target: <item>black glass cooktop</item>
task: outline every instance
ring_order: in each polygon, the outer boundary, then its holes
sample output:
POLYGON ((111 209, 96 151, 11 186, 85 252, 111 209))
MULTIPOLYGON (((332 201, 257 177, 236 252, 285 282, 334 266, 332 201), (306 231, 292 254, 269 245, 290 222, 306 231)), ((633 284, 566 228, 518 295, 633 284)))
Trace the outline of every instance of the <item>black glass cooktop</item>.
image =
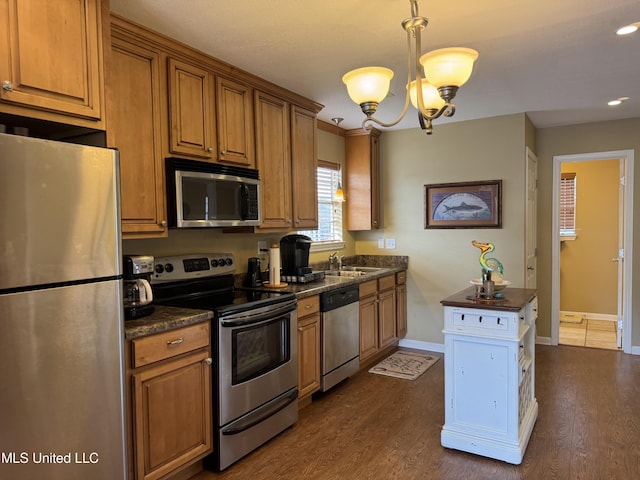
POLYGON ((233 289, 233 279, 223 279, 219 278, 209 278, 180 282, 153 285, 154 300, 156 304, 189 308, 228 312, 236 310, 246 310, 292 300, 295 300, 295 295, 291 293, 269 291, 250 289, 233 289))

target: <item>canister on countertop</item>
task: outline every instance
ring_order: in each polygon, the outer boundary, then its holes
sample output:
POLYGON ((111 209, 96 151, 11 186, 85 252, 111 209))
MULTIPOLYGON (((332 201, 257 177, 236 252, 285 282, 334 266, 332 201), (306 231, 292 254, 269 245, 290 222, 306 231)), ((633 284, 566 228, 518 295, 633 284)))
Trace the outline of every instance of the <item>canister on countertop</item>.
POLYGON ((278 244, 272 244, 269 250, 270 264, 269 271, 270 273, 269 278, 269 282, 273 287, 281 284, 280 276, 281 263, 280 254, 280 249, 278 244))

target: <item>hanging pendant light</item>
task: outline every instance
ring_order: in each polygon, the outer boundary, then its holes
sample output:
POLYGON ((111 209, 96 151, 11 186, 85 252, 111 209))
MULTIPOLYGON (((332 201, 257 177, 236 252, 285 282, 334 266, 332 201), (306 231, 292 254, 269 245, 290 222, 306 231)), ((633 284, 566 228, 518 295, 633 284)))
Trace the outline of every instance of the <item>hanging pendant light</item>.
POLYGON ((428 18, 419 16, 417 0, 410 0, 411 8, 411 17, 402 21, 402 27, 407 33, 407 76, 405 104, 402 112, 396 120, 386 123, 374 117, 378 105, 388 94, 391 80, 394 74, 390 69, 382 67, 366 67, 353 70, 345 74, 342 79, 352 100, 359 105, 366 117, 362 124, 363 129, 370 129, 372 123, 385 127, 390 127, 399 123, 406 115, 410 101, 418 111, 420 125, 427 134, 432 134, 432 121, 442 116, 451 117, 455 112, 455 106, 452 102, 459 88, 470 78, 474 62, 478 57, 478 52, 468 48, 447 48, 431 51, 421 56, 421 32, 428 26, 428 18), (423 88, 415 88, 419 84, 423 88))
MULTIPOLYGON (((341 181, 342 176, 341 171, 341 165, 338 174, 338 182, 336 190, 333 196, 334 200, 340 202, 345 202, 345 197, 344 192, 342 188, 341 181)), ((331 119, 336 125, 336 141, 337 147, 336 152, 339 148, 339 125, 344 119, 340 117, 335 117, 331 119)))

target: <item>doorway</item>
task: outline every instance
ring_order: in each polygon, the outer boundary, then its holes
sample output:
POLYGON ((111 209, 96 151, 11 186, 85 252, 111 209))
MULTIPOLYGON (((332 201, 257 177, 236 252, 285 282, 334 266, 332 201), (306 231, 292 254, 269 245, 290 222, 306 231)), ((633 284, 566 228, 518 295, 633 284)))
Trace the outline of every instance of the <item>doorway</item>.
POLYGON ((559 342, 561 302, 561 276, 560 272, 562 244, 560 234, 560 188, 563 165, 570 162, 616 161, 620 166, 620 186, 618 216, 619 231, 617 236, 619 242, 617 251, 613 248, 609 251, 599 253, 600 257, 607 256, 618 265, 616 283, 618 288, 614 290, 616 312, 611 325, 617 334, 617 343, 625 353, 631 353, 631 277, 633 217, 632 213, 633 181, 625 182, 625 179, 633 179, 633 151, 614 151, 585 154, 555 156, 553 162, 553 231, 552 254, 552 280, 551 343, 557 346, 559 342))

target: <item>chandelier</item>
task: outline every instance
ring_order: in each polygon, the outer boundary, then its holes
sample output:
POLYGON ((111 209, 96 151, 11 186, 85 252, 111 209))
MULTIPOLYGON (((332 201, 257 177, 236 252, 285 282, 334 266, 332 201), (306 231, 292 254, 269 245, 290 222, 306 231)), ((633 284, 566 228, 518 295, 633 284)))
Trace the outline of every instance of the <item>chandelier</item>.
POLYGON ((352 100, 359 105, 366 117, 362 124, 363 128, 369 130, 373 123, 383 127, 390 127, 399 123, 406 115, 410 101, 418 111, 418 117, 421 128, 428 134, 432 134, 432 121, 442 116, 451 117, 455 112, 455 106, 452 102, 458 90, 471 76, 473 65, 478 56, 478 52, 468 48, 445 48, 432 51, 421 56, 421 32, 427 27, 428 19, 419 15, 417 0, 411 0, 411 17, 401 23, 407 34, 407 80, 405 102, 402 113, 396 120, 386 123, 374 117, 379 103, 388 95, 390 82, 394 74, 392 70, 382 67, 366 67, 353 70, 345 74, 342 79, 352 100))

